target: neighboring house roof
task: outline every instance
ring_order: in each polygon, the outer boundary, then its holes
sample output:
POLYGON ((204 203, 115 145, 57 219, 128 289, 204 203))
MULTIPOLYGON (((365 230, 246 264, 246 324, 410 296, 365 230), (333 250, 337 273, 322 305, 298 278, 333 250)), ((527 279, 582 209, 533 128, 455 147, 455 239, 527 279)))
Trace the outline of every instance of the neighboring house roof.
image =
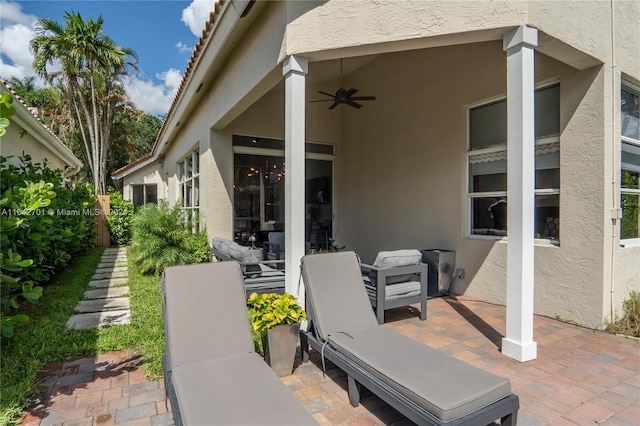
POLYGON ((182 94, 185 86, 202 53, 206 41, 213 32, 214 25, 226 0, 219 0, 215 2, 214 10, 210 12, 209 16, 201 35, 193 51, 186 69, 184 73, 180 84, 162 124, 150 153, 128 164, 113 172, 112 176, 117 179, 121 178, 136 166, 142 166, 147 162, 153 160, 157 153, 159 142, 168 122, 174 111, 178 101, 182 94))
POLYGON ((13 105, 16 112, 14 116, 10 117, 10 120, 15 122, 45 147, 57 155, 65 163, 72 169, 66 170, 64 175, 67 177, 74 175, 83 167, 83 162, 75 156, 71 150, 42 122, 22 100, 16 92, 12 90, 9 84, 4 80, 0 80, 0 92, 3 93, 7 92, 11 94, 14 100, 13 105))

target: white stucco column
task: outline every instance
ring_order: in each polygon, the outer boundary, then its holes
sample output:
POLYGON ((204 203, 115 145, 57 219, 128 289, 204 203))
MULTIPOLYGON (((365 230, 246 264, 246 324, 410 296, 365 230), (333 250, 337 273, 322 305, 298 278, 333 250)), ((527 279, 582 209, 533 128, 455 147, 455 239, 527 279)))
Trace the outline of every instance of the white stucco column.
POLYGON ((505 35, 503 42, 504 49, 507 53, 507 192, 508 199, 507 214, 507 287, 506 336, 502 341, 502 354, 522 362, 537 358, 537 344, 533 340, 534 268, 535 150, 535 111, 534 107, 535 83, 535 50, 538 40, 538 30, 523 25, 505 35))
POLYGON ((305 253, 305 77, 308 71, 308 62, 306 58, 291 56, 284 61, 283 68, 283 74, 285 78, 285 168, 286 172, 285 185, 285 291, 296 296, 300 304, 304 307, 304 287, 300 277, 300 259, 305 253))

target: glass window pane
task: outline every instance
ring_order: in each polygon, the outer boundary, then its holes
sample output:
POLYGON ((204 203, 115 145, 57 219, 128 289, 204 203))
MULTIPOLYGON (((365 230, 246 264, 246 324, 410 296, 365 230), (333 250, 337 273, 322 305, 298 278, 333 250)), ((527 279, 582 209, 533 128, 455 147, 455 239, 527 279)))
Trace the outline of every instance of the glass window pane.
POLYGON ((633 172, 640 172, 640 146, 624 142, 622 142, 621 165, 622 170, 633 172))
POLYGON ((535 95, 535 134, 536 138, 540 138, 559 135, 560 131, 560 86, 556 85, 538 90, 535 95))
POLYGON ((507 187, 507 175, 505 171, 504 173, 480 174, 472 175, 470 184, 471 188, 470 187, 471 192, 483 192, 506 191, 507 187))
POLYGON ((473 198, 471 207, 472 211, 472 234, 477 235, 491 235, 506 236, 506 222, 507 208, 506 197, 486 197, 484 198, 473 198))
POLYGON ((193 154, 192 156, 193 168, 193 173, 194 175, 198 175, 199 173, 199 153, 197 149, 193 154))
POLYGON ((622 188, 629 189, 640 189, 640 172, 633 172, 624 170, 622 173, 622 177, 621 181, 622 185, 622 188))
POLYGON ((157 204, 157 185, 155 184, 147 184, 145 188, 146 195, 145 198, 145 202, 148 203, 152 203, 157 204))
POLYGON ((507 114, 506 101, 502 100, 497 102, 470 109, 470 150, 475 150, 500 145, 506 144, 507 140, 507 114))
POLYGON ((140 206, 144 205, 144 189, 143 185, 132 185, 133 195, 132 193, 133 197, 132 203, 133 201, 134 206, 140 206))
POLYGON ((621 132, 622 136, 628 137, 636 140, 640 140, 640 132, 639 128, 640 124, 639 99, 639 95, 627 88, 623 88, 621 94, 621 132))
POLYGON ((186 178, 189 179, 192 177, 192 168, 193 164, 192 160, 192 156, 189 156, 185 161, 186 174, 186 178))
POLYGON ((536 195, 535 200, 536 205, 535 216, 535 238, 555 240, 559 239, 559 195, 555 194, 553 195, 536 195))
POLYGON ((185 207, 191 207, 193 206, 192 199, 192 181, 188 181, 185 185, 185 207))
POLYGON ((194 206, 199 206, 199 179, 197 176, 193 181, 193 192, 194 202, 194 206))
POLYGON ((622 212, 621 229, 621 239, 639 238, 639 227, 640 217, 638 213, 638 210, 640 198, 640 194, 622 194, 621 199, 622 212))
POLYGON ((553 169, 536 170, 535 175, 535 189, 559 189, 560 185, 560 171, 557 167, 553 169))

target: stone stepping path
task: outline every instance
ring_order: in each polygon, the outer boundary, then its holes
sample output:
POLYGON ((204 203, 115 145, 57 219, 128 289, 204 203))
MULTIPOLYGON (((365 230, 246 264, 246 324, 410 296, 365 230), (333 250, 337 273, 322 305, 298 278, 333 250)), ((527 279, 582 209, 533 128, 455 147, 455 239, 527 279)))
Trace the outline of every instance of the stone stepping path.
POLYGON ((66 326, 70 329, 84 329, 97 328, 121 324, 129 324, 130 320, 129 292, 128 281, 128 272, 125 248, 110 248, 105 250, 98 266, 89 284, 93 289, 85 292, 83 300, 78 302, 74 310, 74 314, 68 321, 66 326))

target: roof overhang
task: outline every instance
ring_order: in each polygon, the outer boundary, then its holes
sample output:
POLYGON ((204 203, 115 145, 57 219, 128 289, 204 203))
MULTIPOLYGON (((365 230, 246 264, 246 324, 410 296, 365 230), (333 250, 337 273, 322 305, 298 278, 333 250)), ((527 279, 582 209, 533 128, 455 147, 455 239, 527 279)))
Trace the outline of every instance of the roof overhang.
POLYGON ((54 153, 67 164, 68 169, 64 171, 65 178, 77 174, 83 166, 83 162, 74 155, 73 152, 36 117, 29 111, 27 107, 13 91, 11 91, 3 82, 0 85, 0 91, 3 93, 7 92, 11 94, 14 99, 13 105, 16 112, 10 119, 23 129, 43 146, 54 153))

